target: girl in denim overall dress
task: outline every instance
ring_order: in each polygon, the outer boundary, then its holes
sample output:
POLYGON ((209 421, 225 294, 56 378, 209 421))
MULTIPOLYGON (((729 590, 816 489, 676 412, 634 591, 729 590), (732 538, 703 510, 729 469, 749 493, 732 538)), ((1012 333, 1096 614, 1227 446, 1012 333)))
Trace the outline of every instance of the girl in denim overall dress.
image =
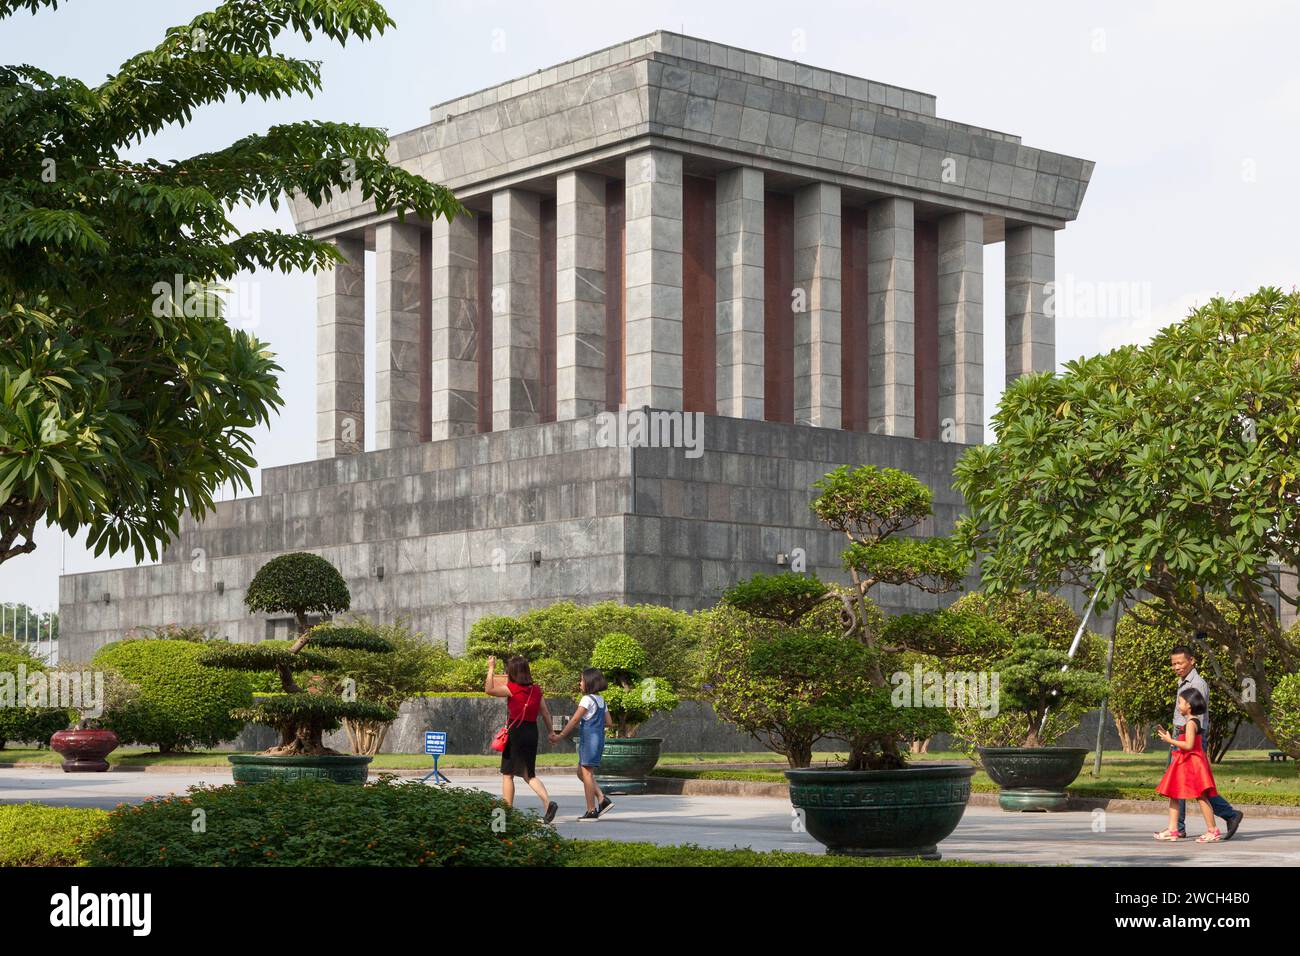
POLYGON ((579 732, 578 753, 578 776, 583 784, 587 812, 578 818, 578 822, 594 821, 613 807, 612 802, 600 789, 595 780, 595 770, 599 766, 604 747, 606 727, 612 724, 607 705, 600 693, 608 686, 602 671, 588 667, 582 674, 580 684, 582 696, 578 706, 562 732, 551 735, 552 743, 561 738, 569 738, 576 728, 579 732))

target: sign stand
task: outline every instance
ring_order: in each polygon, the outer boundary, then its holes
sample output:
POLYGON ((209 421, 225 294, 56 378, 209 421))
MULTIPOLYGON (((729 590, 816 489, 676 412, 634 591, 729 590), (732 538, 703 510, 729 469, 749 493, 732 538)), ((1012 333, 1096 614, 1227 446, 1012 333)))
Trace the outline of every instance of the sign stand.
POLYGON ((447 736, 446 732, 426 731, 424 752, 433 757, 434 766, 432 772, 422 778, 421 783, 425 783, 432 778, 438 786, 450 783, 450 779, 439 770, 438 765, 439 757, 446 754, 447 736))

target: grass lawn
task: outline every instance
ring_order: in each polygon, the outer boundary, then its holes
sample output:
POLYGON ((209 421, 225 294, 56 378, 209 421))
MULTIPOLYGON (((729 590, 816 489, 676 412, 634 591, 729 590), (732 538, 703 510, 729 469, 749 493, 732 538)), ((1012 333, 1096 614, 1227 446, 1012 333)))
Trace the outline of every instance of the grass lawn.
MULTIPOLYGON (((1218 789, 1232 804, 1300 806, 1300 775, 1294 762, 1269 762, 1266 751, 1243 751, 1230 753, 1213 769, 1218 789)), ((1128 754, 1108 753, 1103 756, 1101 777, 1092 776, 1092 756, 1085 761, 1084 769, 1069 790, 1074 795, 1086 797, 1160 800, 1154 789, 1164 771, 1167 758, 1164 753, 1128 754)), ((655 770, 657 775, 686 779, 706 779, 785 783, 784 775, 777 769, 722 770, 718 769, 664 768, 655 770)), ((972 791, 994 793, 998 788, 981 770, 972 779, 972 791)), ((917 761, 965 760, 964 756, 956 753, 932 753, 917 756, 917 761)), ((814 766, 823 762, 819 754, 814 766)))

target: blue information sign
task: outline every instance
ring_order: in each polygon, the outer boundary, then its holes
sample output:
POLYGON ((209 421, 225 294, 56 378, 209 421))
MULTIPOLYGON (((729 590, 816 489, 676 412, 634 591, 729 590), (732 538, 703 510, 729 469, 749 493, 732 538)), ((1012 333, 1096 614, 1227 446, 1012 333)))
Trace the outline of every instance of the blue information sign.
POLYGON ((432 778, 436 785, 441 785, 450 782, 446 776, 439 771, 438 766, 439 757, 447 753, 447 733, 438 731, 426 731, 424 741, 424 752, 433 757, 434 769, 422 779, 422 783, 432 778))

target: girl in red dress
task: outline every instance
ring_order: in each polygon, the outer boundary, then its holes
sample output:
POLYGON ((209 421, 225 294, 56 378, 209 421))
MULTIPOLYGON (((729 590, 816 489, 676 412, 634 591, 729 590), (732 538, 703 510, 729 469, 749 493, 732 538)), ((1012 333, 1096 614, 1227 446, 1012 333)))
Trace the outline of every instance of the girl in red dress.
POLYGON ((1157 727, 1157 736, 1173 749, 1172 757, 1165 773, 1157 787, 1157 792, 1169 798, 1169 825, 1166 830, 1154 835, 1157 840, 1175 842, 1182 838, 1178 836, 1179 802, 1188 799, 1196 799, 1206 823, 1206 833, 1196 839, 1197 843, 1221 842, 1222 836, 1217 828, 1208 798, 1216 794, 1215 783, 1209 762, 1203 747, 1200 726, 1207 709, 1204 696, 1195 688, 1188 688, 1179 695, 1178 704, 1179 713, 1187 717, 1182 738, 1174 738, 1161 727, 1157 727))

